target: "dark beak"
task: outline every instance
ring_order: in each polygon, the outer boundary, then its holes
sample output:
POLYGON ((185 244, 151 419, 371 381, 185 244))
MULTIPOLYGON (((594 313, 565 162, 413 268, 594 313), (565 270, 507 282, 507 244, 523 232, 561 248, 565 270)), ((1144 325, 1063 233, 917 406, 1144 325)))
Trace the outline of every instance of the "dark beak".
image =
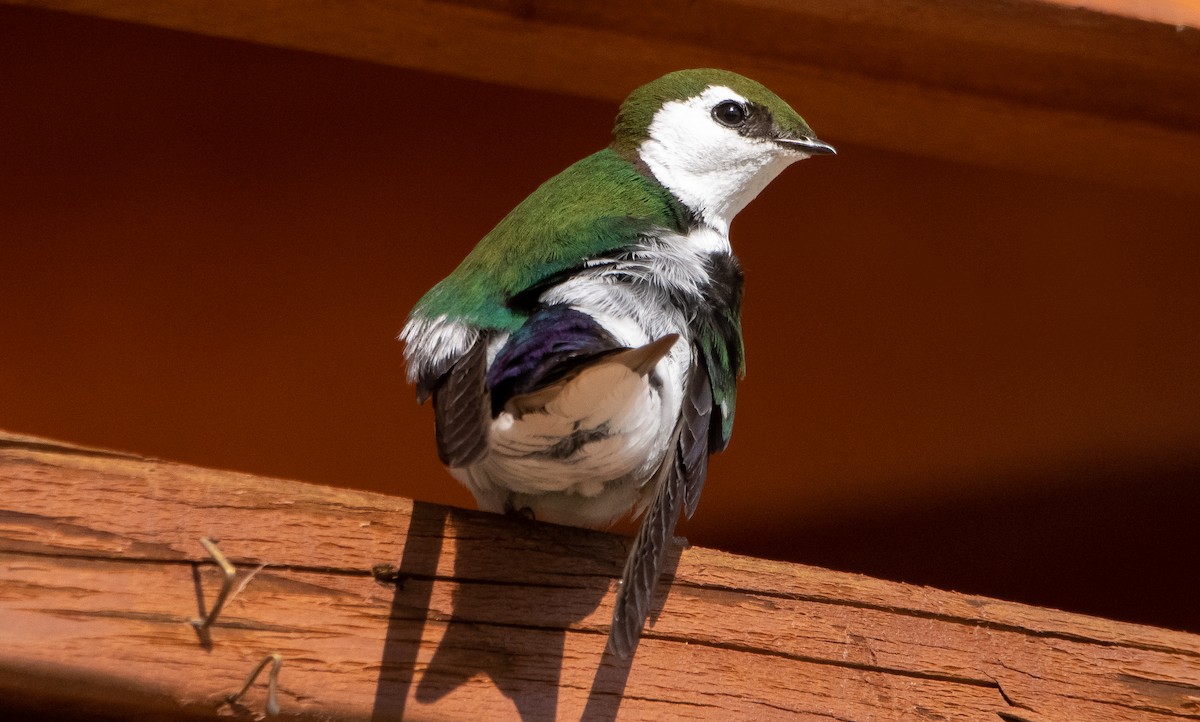
POLYGON ((784 147, 811 155, 826 155, 837 154, 834 147, 814 137, 815 138, 776 138, 775 142, 784 147))

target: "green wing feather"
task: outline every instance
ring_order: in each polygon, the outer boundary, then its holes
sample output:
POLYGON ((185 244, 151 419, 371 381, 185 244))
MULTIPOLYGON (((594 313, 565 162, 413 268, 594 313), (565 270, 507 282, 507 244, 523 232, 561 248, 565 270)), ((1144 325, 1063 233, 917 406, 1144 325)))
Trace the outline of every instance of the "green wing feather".
POLYGON ((589 258, 630 245, 642 233, 666 230, 685 232, 690 215, 669 192, 612 149, 605 149, 577 162, 539 187, 485 236, 454 272, 434 287, 417 303, 413 313, 429 317, 444 316, 479 328, 512 331, 520 327, 526 316, 510 302, 518 295, 554 275, 576 267, 589 258))
POLYGON ((702 353, 712 388, 714 421, 710 427, 709 452, 714 453, 725 448, 731 436, 736 402, 737 383, 745 374, 745 356, 740 320, 743 291, 743 274, 738 262, 734 256, 724 256, 711 267, 712 282, 706 292, 707 312, 699 315, 696 342, 702 353))

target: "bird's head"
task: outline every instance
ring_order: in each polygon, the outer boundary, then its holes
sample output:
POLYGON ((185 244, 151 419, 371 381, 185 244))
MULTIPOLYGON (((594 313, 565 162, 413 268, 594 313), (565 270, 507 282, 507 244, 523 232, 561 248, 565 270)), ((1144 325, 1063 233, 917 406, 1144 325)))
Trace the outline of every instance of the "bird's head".
POLYGON ((811 155, 835 153, 833 147, 818 139, 801 116, 775 94, 759 83, 732 72, 714 69, 694 69, 672 72, 633 91, 621 106, 614 129, 613 149, 652 172, 655 178, 706 223, 726 233, 731 219, 788 165, 811 155))

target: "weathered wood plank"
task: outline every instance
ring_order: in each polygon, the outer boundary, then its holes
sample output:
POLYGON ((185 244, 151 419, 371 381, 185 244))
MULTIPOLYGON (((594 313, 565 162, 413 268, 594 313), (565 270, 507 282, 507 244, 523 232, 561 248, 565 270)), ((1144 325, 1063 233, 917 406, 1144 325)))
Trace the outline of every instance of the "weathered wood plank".
POLYGON ((1162 189, 1189 194, 1200 193, 1200 97, 1192 91, 1200 81, 1200 31, 1052 3, 1016 0, 981 3, 881 1, 868 4, 779 2, 775 0, 646 3, 631 0, 579 3, 485 0, 324 3, 305 0, 180 0, 152 3, 123 0, 1 0, 8 3, 35 6, 322 53, 512 85, 615 100, 665 70, 701 66, 729 67, 753 76, 795 102, 824 138, 987 166, 1162 189))
MULTIPOLYGON (((603 634, 532 627, 513 623, 514 613, 500 614, 507 619, 449 621, 442 606, 426 621, 422 610, 392 604, 389 592, 369 578, 303 573, 296 576, 261 572, 239 595, 221 623, 212 652, 200 650, 186 621, 196 602, 187 566, 114 562, 13 561, 5 557, 4 574, 13 586, 33 595, 55 625, 35 624, 43 615, 24 614, 21 634, 5 636, 6 662, 94 666, 99 657, 103 673, 156 680, 161 691, 173 690, 193 706, 221 708, 221 694, 234 691, 259 657, 276 650, 284 655, 280 692, 284 711, 368 718, 381 694, 387 702, 380 711, 401 706, 437 718, 475 718, 481 709, 533 710, 538 718, 578 718, 587 702, 606 639, 603 634), (407 662, 385 686, 378 683, 380 662, 390 656, 407 662), (58 589, 40 585, 47 577, 64 580, 58 589), (145 588, 164 590, 148 601, 145 588), (130 645, 137 638, 153 640, 153 644, 130 645), (177 614, 158 612, 172 604, 177 614), (363 637, 372 641, 364 656, 363 637)), ((992 685, 925 679, 770 655, 745 668, 739 651, 662 639, 646 644, 624 683, 623 719, 763 717, 779 712, 824 714, 833 711, 851 718, 903 718, 919 705, 950 711, 949 719, 973 719, 982 707, 1000 710, 1006 706, 992 685), (655 667, 649 661, 667 656, 677 661, 670 667, 655 667)), ((515 596, 504 586, 485 591, 477 601, 500 605, 515 596)), ((259 684, 243 704, 261 710, 264 690, 259 684)), ((441 604, 452 604, 456 592, 442 589, 434 595, 441 604)), ((603 702, 621 691, 612 685, 597 696, 603 702)), ((526 624, 538 605, 522 604, 526 624)), ((414 587, 411 592, 419 598, 426 590, 414 587)), ((624 672, 607 663, 610 673, 624 672)))
MULTIPOLYGON (((614 582, 620 572, 626 541, 615 536, 424 505, 401 499, 85 450, 15 435, 0 435, 0 687, 35 710, 54 701, 117 710, 136 708, 164 717, 229 713, 225 698, 264 654, 281 652, 280 701, 284 715, 354 719, 410 716, 449 720, 480 715, 542 719, 588 717, 634 719, 682 718, 1138 720, 1200 717, 1200 637, 694 548, 676 550, 672 583, 663 587, 656 621, 630 664, 602 656, 614 582), (219 584, 216 570, 197 541, 212 534, 241 571, 232 597, 212 630, 212 647, 202 647, 188 620, 198 615, 197 582, 210 602, 219 584), (378 582, 370 570, 381 563, 395 566, 400 585, 378 582)), ((261 680, 239 704, 260 713, 266 684, 261 680)))

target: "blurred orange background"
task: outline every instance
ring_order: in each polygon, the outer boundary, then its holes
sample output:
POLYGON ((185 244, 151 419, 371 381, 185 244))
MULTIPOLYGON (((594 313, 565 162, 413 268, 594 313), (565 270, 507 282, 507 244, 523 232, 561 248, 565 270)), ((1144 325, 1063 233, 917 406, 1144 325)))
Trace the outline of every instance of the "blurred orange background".
MULTIPOLYGON (((182 461, 471 506, 471 497, 438 466, 431 415, 405 386, 399 330, 411 305, 537 184, 608 141, 615 104, 51 12, 0 8, 0 428, 182 461)), ((1195 188, 1169 193, 979 168, 848 145, 801 96, 789 99, 840 155, 806 161, 785 172, 734 224, 733 241, 748 276, 744 323, 749 362, 732 447, 714 460, 696 518, 679 529, 694 543, 1200 632, 1192 569, 1200 540, 1200 265, 1195 188)))

